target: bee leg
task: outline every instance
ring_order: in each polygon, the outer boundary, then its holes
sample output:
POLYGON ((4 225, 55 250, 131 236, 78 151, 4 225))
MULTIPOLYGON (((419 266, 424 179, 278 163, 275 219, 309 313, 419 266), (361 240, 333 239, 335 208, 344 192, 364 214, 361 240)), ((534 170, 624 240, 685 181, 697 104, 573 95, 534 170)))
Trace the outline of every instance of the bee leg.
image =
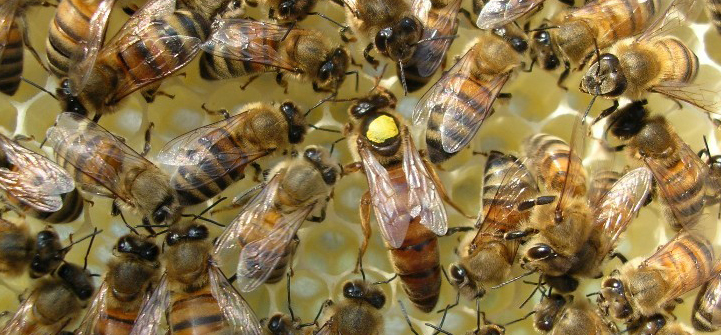
POLYGON ((151 148, 151 143, 150 145, 152 130, 154 128, 154 124, 155 123, 151 122, 146 130, 144 137, 145 141, 143 150, 141 154, 141 157, 145 157, 149 152, 151 148))
MULTIPOLYGON (((327 307, 331 306, 335 303, 330 299, 328 299, 322 303, 313 322, 309 323, 301 324, 297 327, 302 328, 307 327, 313 325, 317 325, 319 319, 322 314, 322 312, 326 306, 327 307)), ((327 323, 320 328, 314 332, 312 333, 314 334, 319 333, 321 329, 325 328, 327 324, 327 323)))
POLYGON ((363 233, 363 240, 359 250, 358 258, 356 266, 354 270, 356 273, 360 270, 362 274, 362 259, 367 249, 369 240, 371 236, 372 231, 370 223, 370 207, 371 205, 370 192, 366 191, 361 199, 360 208, 360 215, 361 225, 363 233))
POLYGON ((248 86, 249 85, 258 78, 261 74, 256 74, 254 75, 249 77, 247 82, 240 86, 241 91, 242 90, 245 90, 248 86))
POLYGON ((591 124, 592 126, 596 124, 599 121, 607 117, 613 113, 618 109, 619 105, 619 101, 614 99, 613 101, 613 105, 610 107, 605 109, 595 118, 591 124))
POLYGON ((530 64, 530 65, 526 70, 525 66, 525 62, 521 62, 521 71, 529 73, 533 71, 532 70, 536 62, 536 59, 533 59, 530 64))
POLYGON ((456 233, 463 232, 471 231, 475 229, 475 227, 452 227, 450 228, 449 228, 444 236, 450 236, 456 233))
POLYGON ((520 211, 525 211, 535 206, 549 204, 555 201, 556 196, 540 196, 539 198, 527 200, 520 203, 519 204, 517 208, 520 211))
POLYGON ((570 7, 573 7, 574 5, 574 1, 572 0, 557 0, 560 2, 570 7))
POLYGON ((349 37, 348 38, 347 34, 350 30, 350 26, 346 26, 339 29, 339 33, 341 40, 345 43, 352 43, 356 41, 358 40, 353 36, 349 37))
POLYGON ((628 259, 622 254, 618 252, 613 252, 610 256, 611 259, 615 258, 619 259, 620 262, 624 264, 628 262, 628 259))
POLYGON ((512 97, 512 93, 500 93, 497 95, 497 99, 511 99, 512 97))
POLYGON ((130 5, 122 7, 123 12, 129 16, 133 16, 139 9, 137 5, 134 4, 130 4, 130 5))
POLYGON ((412 333, 416 335, 419 335, 417 331, 414 328, 411 322, 404 305, 400 299, 399 298, 398 302, 400 306, 401 310, 412 333))
POLYGON ((398 275, 397 273, 388 279, 382 281, 378 281, 371 284, 373 285, 388 284, 394 280, 398 277, 398 275))
POLYGON ((283 74, 282 72, 278 72, 275 79, 277 84, 284 89, 284 94, 287 94, 288 92, 288 82, 283 78, 283 74))
POLYGON ((204 102, 201 106, 201 107, 207 114, 214 115, 221 115, 226 119, 231 118, 227 109, 211 110, 207 108, 205 103, 204 102))
POLYGON ((50 71, 43 62, 41 58, 37 52, 32 46, 29 37, 28 26, 27 21, 23 14, 22 20, 23 34, 22 39, 23 37, 23 42, 27 49, 28 49, 39 64, 44 70, 46 72, 50 72, 50 71))
POLYGON ((258 2, 255 0, 245 0, 245 3, 250 7, 254 7, 254 8, 258 6, 258 2))
POLYGON ((374 58, 370 55, 370 51, 374 49, 374 43, 369 43, 363 52, 363 56, 366 61, 373 66, 374 69, 377 69, 379 62, 374 58))
POLYGON ((565 80, 566 80, 570 73, 570 65, 568 62, 564 62, 564 70, 561 74, 557 82, 557 86, 567 91, 568 89, 564 84, 565 80))
POLYGON ((230 205, 211 211, 210 214, 212 215, 216 213, 222 212, 236 208, 245 206, 265 185, 265 183, 261 183, 248 190, 242 194, 236 197, 232 200, 230 205))
POLYGON ((266 175, 266 171, 264 171, 260 165, 256 162, 252 162, 250 165, 254 170, 254 174, 253 181, 259 183, 265 180, 266 175))
POLYGON ((312 216, 309 218, 307 218, 308 221, 313 222, 321 222, 325 220, 326 216, 326 208, 324 207, 320 209, 320 215, 318 216, 312 216))
POLYGON ((296 235, 294 235, 292 240, 289 245, 290 249, 289 262, 289 270, 288 274, 289 278, 294 275, 293 264, 293 260, 298 246, 300 242, 299 238, 296 233, 296 235))
POLYGON ((518 239, 537 234, 539 232, 537 229, 533 228, 527 228, 523 230, 506 232, 502 237, 506 240, 513 240, 518 239))
POLYGON ((432 166, 432 163, 424 157, 422 159, 426 168, 429 173, 431 178, 436 186, 442 199, 459 213, 467 218, 476 220, 476 218, 465 213, 462 208, 453 201, 448 194, 438 176, 432 166))
POLYGON ((344 165, 342 168, 342 174, 343 176, 351 174, 360 171, 362 168, 362 163, 360 162, 354 162, 344 165))

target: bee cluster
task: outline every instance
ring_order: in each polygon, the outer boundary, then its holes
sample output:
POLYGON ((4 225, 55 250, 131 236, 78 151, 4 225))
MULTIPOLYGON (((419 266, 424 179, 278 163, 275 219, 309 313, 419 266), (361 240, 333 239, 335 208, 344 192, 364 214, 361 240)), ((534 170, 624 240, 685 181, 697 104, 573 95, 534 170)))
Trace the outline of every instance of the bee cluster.
POLYGON ((718 126, 721 29, 716 0, 595 0, 584 3, 501 0, 209 0, 4 0, 0 5, 0 100, 0 276, 6 312, 0 320, 3 334, 154 334, 158 333, 299 334, 523 334, 533 332, 561 334, 688 334, 719 331, 721 324, 721 261, 716 230, 721 200, 721 158, 714 130, 718 126))

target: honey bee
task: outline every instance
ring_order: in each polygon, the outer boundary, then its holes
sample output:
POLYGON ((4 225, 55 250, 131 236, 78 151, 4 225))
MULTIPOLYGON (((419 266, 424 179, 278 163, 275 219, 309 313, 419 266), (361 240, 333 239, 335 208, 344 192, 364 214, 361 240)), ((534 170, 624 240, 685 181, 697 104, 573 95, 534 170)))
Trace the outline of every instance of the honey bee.
POLYGON ((559 294, 552 294, 544 297, 534 308, 533 321, 534 328, 540 333, 545 334, 605 334, 609 335, 619 333, 614 323, 604 319, 601 315, 584 300, 577 300, 571 295, 564 296, 559 294))
POLYGON ((463 57, 435 84, 423 96, 416 106, 413 115, 413 123, 426 125, 426 143, 430 161, 437 165, 444 162, 470 143, 485 119, 493 113, 492 105, 514 70, 522 65, 521 58, 526 46, 524 33, 507 26, 507 29, 494 31, 481 31, 463 57))
POLYGON ((319 0, 254 0, 256 1, 245 0, 246 4, 253 6, 260 5, 266 9, 268 13, 268 18, 282 24, 287 23, 293 23, 301 21, 311 14, 316 5, 319 0))
POLYGON ((589 2, 581 7, 567 9, 559 13, 547 23, 542 24, 537 31, 533 33, 530 45, 531 58, 545 70, 551 71, 556 69, 563 64, 565 68, 558 81, 559 86, 564 87, 563 83, 571 70, 578 70, 582 69, 595 50, 605 49, 621 39, 641 33, 650 23, 659 6, 658 0, 606 0, 589 2), (559 27, 551 30, 550 27, 559 27))
POLYGON ((21 214, 25 214, 52 223, 65 223, 75 220, 83 210, 83 199, 75 188, 72 177, 64 170, 51 160, 24 147, 4 135, 0 134, 0 197, 1 201, 21 214))
POLYGON ((302 142, 308 127, 304 116, 294 103, 287 101, 281 104, 251 103, 241 108, 241 112, 224 120, 193 130, 170 141, 159 153, 158 161, 175 169, 171 176, 171 186, 178 191, 180 205, 192 205, 200 203, 215 196, 233 183, 243 178, 245 168, 256 160, 277 151, 302 142))
POLYGON ((482 197, 483 208, 476 224, 479 228, 477 232, 468 234, 469 239, 463 241, 458 251, 460 260, 450 266, 449 271, 452 284, 467 298, 472 299, 483 297, 486 293, 485 284, 497 285, 508 277, 519 246, 519 241, 504 239, 505 233, 519 230, 529 218, 530 211, 518 211, 518 205, 525 200, 535 199, 539 192, 536 180, 520 159, 513 156, 504 154, 493 150, 486 161, 482 197))
POLYGON ((130 234, 124 236, 119 239, 113 251, 117 257, 108 263, 108 269, 103 282, 92 300, 80 325, 74 334, 129 334, 138 315, 142 303, 149 298, 152 287, 155 283, 159 274, 160 266, 158 261, 159 249, 152 239, 130 234))
POLYGON ((713 101, 705 98, 701 92, 691 85, 698 73, 698 57, 679 39, 672 36, 658 36, 662 33, 681 25, 684 20, 680 17, 694 2, 690 0, 674 0, 667 11, 652 24, 640 35, 622 40, 614 44, 607 53, 600 54, 598 58, 588 69, 580 84, 581 92, 610 99, 615 99, 622 96, 632 100, 644 99, 651 92, 657 92, 675 100, 684 101, 710 112, 716 112, 713 101))
POLYGON ((590 181, 589 189, 588 194, 589 203, 597 203, 610 191, 612 187, 620 178, 622 176, 620 172, 612 170, 602 170, 595 173, 592 177, 590 181))
POLYGON ((690 335, 694 333, 686 329, 686 327, 679 322, 672 320, 670 320, 665 316, 661 314, 656 314, 649 317, 644 317, 634 324, 629 326, 630 334, 639 335, 690 335))
POLYGON ((52 146, 58 163, 71 174, 81 189, 102 196, 113 198, 113 214, 121 214, 120 209, 130 209, 142 216, 144 224, 169 224, 175 222, 180 216, 182 210, 175 190, 171 187, 168 176, 156 166, 136 152, 117 137, 90 120, 78 114, 65 112, 59 115, 54 126, 47 131, 47 143, 52 146))
POLYGON ((427 13, 427 17, 424 21, 424 27, 421 41, 426 41, 418 44, 409 61, 403 64, 403 69, 398 68, 398 77, 405 77, 406 86, 409 92, 414 92, 420 89, 428 83, 439 67, 445 63, 445 55, 452 43, 452 39, 448 38, 444 39, 440 39, 437 37, 448 37, 456 35, 458 27, 458 21, 457 16, 461 6, 461 0, 444 0, 432 5, 427 13))
POLYGON ((32 258, 30 263, 29 272, 29 276, 34 279, 42 277, 55 271, 61 264, 64 260, 65 255, 68 253, 72 246, 81 242, 89 238, 93 237, 103 231, 97 231, 73 242, 67 246, 63 247, 59 236, 51 226, 48 226, 36 235, 32 258))
POLYGON ((28 21, 25 13, 29 7, 38 5, 47 6, 51 4, 38 0, 7 0, 0 4, 0 91, 11 96, 15 94, 19 87, 23 66, 23 43, 36 59, 43 68, 44 65, 36 51, 29 43, 28 26, 28 21))
POLYGON ((12 277, 17 276, 23 273, 32 260, 34 248, 34 241, 28 231, 27 225, 23 224, 16 224, 0 218, 0 274, 12 277))
POLYGON ((713 24, 716 28, 721 34, 721 15, 718 13, 721 13, 721 2, 717 0, 706 0, 706 7, 709 17, 713 24))
MULTIPOLYGON (((176 0, 150 0, 131 17, 116 35, 101 48, 97 46, 85 49, 83 60, 69 70, 67 82, 60 85, 69 91, 61 95, 67 99, 72 98, 78 101, 87 111, 95 111, 95 122, 104 114, 113 112, 122 99, 141 88, 147 101, 151 101, 160 81, 175 73, 193 59, 200 49, 200 43, 208 37, 210 22, 202 15, 208 7, 218 1, 201 2, 199 10, 176 9, 176 0)), ((102 43, 102 38, 90 39, 90 43, 102 43)), ((66 100, 63 107, 69 104, 66 100)))
POLYGON ((152 295, 143 305, 131 333, 133 335, 153 335, 158 333, 162 316, 166 314, 170 334, 181 334, 185 333, 202 334, 209 333, 248 334, 261 335, 262 331, 259 322, 248 304, 228 281, 212 259, 210 252, 213 247, 209 240, 209 232, 205 226, 191 221, 184 221, 171 225, 165 240, 167 247, 162 256, 165 266, 165 272, 162 276, 157 287, 152 295))
POLYGON ((362 168, 368 181, 369 189, 361 199, 361 223, 364 233, 364 240, 360 249, 358 263, 360 267, 371 233, 370 220, 370 207, 372 206, 382 235, 390 252, 391 262, 411 301, 422 311, 429 312, 437 303, 441 284, 439 255, 437 235, 444 235, 448 230, 446 211, 443 205, 443 199, 458 210, 448 197, 432 167, 422 158, 416 149, 408 129, 394 111, 396 100, 392 93, 384 88, 380 87, 368 96, 358 100, 349 109, 350 121, 343 129, 356 162, 349 167, 350 171, 362 168))
POLYGON ((292 242, 297 231, 305 220, 320 221, 324 219, 326 206, 334 185, 340 176, 341 166, 325 149, 317 146, 310 146, 305 148, 302 155, 285 161, 279 164, 270 171, 271 178, 260 193, 245 206, 240 213, 223 232, 212 252, 219 261, 226 255, 240 247, 240 259, 237 267, 238 285, 241 291, 248 292, 253 290, 263 283, 274 283, 283 278, 287 265, 291 262, 293 253, 298 244, 292 242), (320 210, 320 217, 308 217, 311 213, 320 210))
MULTIPOLYGON (((107 25, 109 16, 115 0, 93 0, 89 1, 77 0, 59 1, 54 18, 50 23, 48 35, 46 42, 46 51, 49 69, 56 77, 61 78, 67 77, 71 68, 82 62, 87 55, 92 49, 101 47, 107 25)), ((91 59, 85 61, 95 61, 91 59)))
POLYGON ((701 216, 705 202, 705 185, 708 174, 708 167, 676 133, 666 119, 662 116, 650 116, 649 112, 645 107, 646 101, 634 101, 615 112, 611 117, 609 129, 613 135, 624 141, 627 152, 632 158, 642 161, 652 171, 662 198, 668 207, 667 216, 672 228, 678 230, 684 227, 690 227, 696 224, 701 216))
POLYGON ((341 334, 360 334, 377 335, 383 333, 383 316, 380 311, 385 304, 386 298, 383 292, 376 287, 370 285, 363 280, 355 280, 344 283, 343 288, 343 295, 345 299, 335 304, 332 300, 327 300, 323 307, 327 306, 331 309, 323 312, 327 320, 313 333, 318 335, 341 334))
POLYGON ((711 205, 721 203, 721 155, 712 155, 705 136, 704 137, 705 149, 701 150, 697 155, 702 158, 704 154, 708 157, 705 162, 708 167, 708 175, 706 183, 706 188, 705 205, 711 205))
POLYGON ((263 22, 244 19, 222 19, 214 22, 211 37, 201 45, 205 53, 201 56, 200 65, 201 77, 207 80, 214 80, 234 78, 251 74, 250 82, 264 72, 277 72, 276 81, 287 90, 287 84, 282 77, 287 74, 301 81, 311 81, 315 92, 336 92, 345 79, 350 60, 350 56, 344 47, 331 45, 329 38, 319 31, 289 27, 263 22))
POLYGON ((698 231, 682 230, 671 240, 661 247, 652 255, 645 259, 638 258, 628 262, 605 278, 597 300, 599 305, 605 314, 627 322, 632 322, 642 317, 648 317, 660 313, 670 313, 676 305, 676 299, 687 292, 700 286, 710 279, 713 273, 714 257, 714 251, 711 243, 702 236, 698 231))
MULTIPOLYGON (((478 0, 473 0, 473 5, 474 13, 479 14, 475 25, 482 29, 494 29, 508 24, 533 11, 542 7, 544 0, 520 1, 522 0, 492 0, 488 1, 478 0)), ((558 0, 568 6, 574 6, 574 0, 558 0)))
POLYGON ((721 263, 717 263, 713 275, 710 280, 704 283, 697 295, 693 308, 692 319, 691 319, 694 329, 705 332, 714 332, 721 328, 721 267, 721 263))
POLYGON ((265 318, 260 321, 267 333, 271 335, 312 335, 314 332, 316 327, 309 327, 317 324, 317 318, 320 317, 320 313, 313 323, 301 324, 301 320, 295 316, 291 303, 291 296, 290 281, 291 275, 289 272, 287 275, 288 282, 287 286, 288 298, 288 309, 290 314, 276 313, 269 318, 265 318))

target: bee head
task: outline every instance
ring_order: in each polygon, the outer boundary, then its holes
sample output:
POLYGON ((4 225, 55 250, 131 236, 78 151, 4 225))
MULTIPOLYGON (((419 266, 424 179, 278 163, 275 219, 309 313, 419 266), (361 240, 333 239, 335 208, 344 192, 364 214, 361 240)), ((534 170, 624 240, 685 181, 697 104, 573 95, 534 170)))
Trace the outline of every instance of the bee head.
POLYGON ((58 236, 52 229, 45 229, 37 234, 35 245, 35 254, 34 254, 30 264, 30 278, 38 278, 53 271, 60 263, 63 259, 64 255, 63 249, 58 236))
POLYGON ((613 271, 611 276, 603 281, 601 289, 597 299, 599 306, 604 313, 618 319, 627 319, 632 316, 633 310, 625 294, 624 284, 618 277, 618 271, 613 271))
POLYGON ((509 43, 510 46, 517 52, 521 54, 525 52, 528 48, 528 43, 525 35, 519 34, 514 34, 509 30, 507 26, 502 26, 504 27, 495 28, 491 31, 495 34, 499 36, 509 43))
POLYGON ((613 54, 606 53, 600 55, 600 59, 591 66, 586 73, 583 78, 580 85, 580 89, 585 93, 611 98, 620 96, 626 91, 627 85, 627 81, 621 67, 619 59, 613 54))
POLYGON ((365 301, 377 309, 381 309, 385 303, 385 296, 382 291, 374 287, 370 287, 364 282, 360 280, 346 282, 343 287, 343 294, 346 299, 356 299, 365 301))
POLYGON ((649 114, 648 110, 645 108, 646 100, 634 101, 617 110, 609 119, 609 129, 612 133, 612 134, 620 139, 625 140, 637 135, 643 128, 646 123, 646 120, 649 114))
MULTIPOLYGON (((557 69, 561 64, 560 60, 554 51, 551 39, 551 35, 548 30, 539 30, 532 35, 531 46, 531 58, 535 61, 545 70, 551 71, 557 69)), ((545 23, 538 28, 543 28, 547 26, 545 23)))
POLYGON ((338 47, 331 52, 326 58, 318 70, 317 77, 313 82, 313 89, 318 92, 335 92, 345 79, 347 70, 350 62, 350 57, 346 49, 342 47, 338 47))
POLYGON ((70 80, 66 78, 62 80, 60 86, 56 90, 56 95, 63 111, 68 112, 75 113, 80 115, 87 116, 88 112, 81 102, 79 98, 71 93, 70 84, 70 80))
POLYGON ((128 234, 119 239, 116 245, 116 250, 121 253, 134 255, 140 258, 154 263, 157 259, 159 254, 159 249, 157 245, 134 234, 128 234))
POLYGON ((277 10, 278 14, 276 19, 281 22, 286 22, 299 21, 304 19, 308 14, 311 10, 313 6, 315 1, 303 0, 286 0, 281 2, 278 6, 277 10))
MULTIPOLYGON (((666 326, 667 322, 666 318, 660 314, 656 314, 649 317, 642 318, 634 328, 634 332, 638 334, 657 334, 666 326)), ((696 314, 694 312, 694 317, 696 314)), ((712 329, 708 331, 713 331, 712 329)))
POLYGON ((300 110, 297 105, 290 101, 286 101, 280 105, 280 109, 288 124, 288 139, 290 144, 297 144, 302 142, 307 130, 307 125, 304 114, 300 110))
POLYGON ((569 269, 572 263, 567 257, 560 254, 549 245, 542 243, 538 243, 527 248, 522 259, 521 260, 521 268, 536 270, 548 275, 553 276, 559 275, 567 272, 569 269))
POLYGON ((182 241, 201 241, 206 239, 209 235, 208 229, 204 225, 198 224, 191 224, 183 226, 178 225, 178 227, 168 232, 166 236, 166 241, 165 241, 168 246, 173 246, 177 244, 182 241))
POLYGON ((335 184, 340 174, 340 166, 336 160, 332 158, 327 150, 321 147, 315 146, 309 146, 304 150, 303 157, 307 160, 320 172, 324 182, 328 185, 331 186, 335 184))
POLYGON ((69 263, 63 263, 58 269, 57 273, 58 277, 64 281, 72 290, 80 300, 87 300, 92 296, 94 289, 91 276, 86 270, 79 266, 69 263))
POLYGON ((269 319, 263 321, 262 323, 266 325, 271 334, 276 335, 284 335, 293 334, 292 330, 293 326, 289 321, 290 318, 286 317, 282 314, 279 313, 274 315, 269 319))
POLYGON ((483 297, 486 292, 484 288, 476 283, 470 275, 466 267, 458 263, 454 263, 449 266, 450 282, 458 291, 466 297, 474 299, 483 297))
POLYGON ((417 42, 421 39, 423 32, 423 25, 417 17, 413 16, 408 16, 402 18, 392 26, 381 29, 376 35, 374 40, 377 50, 383 55, 388 57, 395 62, 401 61, 405 62, 409 60, 415 51, 417 42))
POLYGON ((536 312, 534 315, 534 325, 540 332, 550 332, 553 328, 557 319, 560 315, 568 301, 561 294, 551 294, 550 296, 544 297, 534 309, 536 312))

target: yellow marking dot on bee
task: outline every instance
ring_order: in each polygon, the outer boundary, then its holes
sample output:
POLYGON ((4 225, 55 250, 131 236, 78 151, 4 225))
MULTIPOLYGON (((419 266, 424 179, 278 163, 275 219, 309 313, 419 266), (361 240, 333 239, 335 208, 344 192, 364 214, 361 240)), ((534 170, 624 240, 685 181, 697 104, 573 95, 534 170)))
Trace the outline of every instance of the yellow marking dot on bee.
POLYGON ((377 143, 381 143, 385 141, 398 135, 399 131, 394 119, 387 115, 381 115, 375 119, 371 122, 366 133, 366 137, 372 142, 377 143))

